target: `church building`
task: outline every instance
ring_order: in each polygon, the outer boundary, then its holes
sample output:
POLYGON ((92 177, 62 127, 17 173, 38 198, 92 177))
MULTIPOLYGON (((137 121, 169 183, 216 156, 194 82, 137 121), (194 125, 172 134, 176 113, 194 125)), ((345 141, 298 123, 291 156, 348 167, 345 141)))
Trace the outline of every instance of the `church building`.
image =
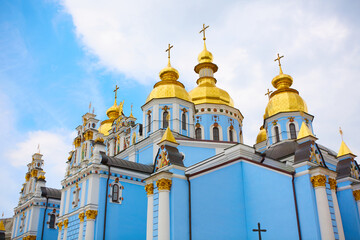
POLYGON ((254 144, 250 145, 243 144, 243 114, 235 106, 228 92, 218 87, 215 75, 218 69, 211 52, 207 49, 205 31, 209 27, 204 25, 202 30, 204 45, 194 70, 198 75, 197 86, 189 92, 182 83, 179 72, 171 65, 170 58, 171 44, 167 48, 168 60, 166 67, 160 71, 159 78, 142 107, 142 118, 138 121, 132 112, 127 116, 123 110, 124 101, 118 101, 116 86, 114 104, 106 111, 107 119, 99 121, 94 113, 85 113, 74 140, 74 148, 68 156, 65 177, 61 181, 61 197, 57 197, 58 191, 46 188, 41 155, 35 154, 29 168, 19 204, 15 209, 13 239, 35 236, 27 239, 120 239, 173 240, 266 239, 287 240, 292 239, 329 240, 360 239, 360 187, 359 168, 354 155, 342 140, 338 153, 323 146, 316 136, 313 124, 314 116, 309 113, 305 102, 296 89, 292 88, 293 78, 282 70, 281 60, 283 56, 277 55, 279 74, 272 79, 273 92, 268 91, 269 101, 265 109, 262 126, 254 144))

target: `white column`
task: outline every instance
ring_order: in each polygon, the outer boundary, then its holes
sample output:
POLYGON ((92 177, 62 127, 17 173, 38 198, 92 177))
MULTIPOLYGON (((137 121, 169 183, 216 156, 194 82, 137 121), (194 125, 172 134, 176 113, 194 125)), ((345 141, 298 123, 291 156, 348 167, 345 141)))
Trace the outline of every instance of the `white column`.
POLYGON ((153 236, 153 187, 153 183, 152 183, 145 185, 145 189, 147 193, 148 202, 147 205, 147 225, 146 240, 152 240, 153 236))
POLYGON ((61 240, 61 233, 62 231, 59 227, 58 232, 58 238, 56 239, 61 240))
POLYGON ((173 124, 173 128, 172 130, 179 133, 181 132, 180 128, 181 124, 180 125, 181 117, 180 115, 179 117, 179 108, 180 108, 178 103, 174 103, 173 106, 173 116, 171 116, 171 117, 173 124))
POLYGON ((339 238, 339 240, 345 240, 341 216, 337 199, 336 190, 336 186, 337 184, 336 179, 332 178, 329 178, 329 183, 331 191, 331 193, 333 201, 334 209, 336 220, 338 232, 339 238))
POLYGON ((60 216, 64 215, 62 214, 63 212, 65 201, 65 196, 64 198, 65 192, 64 188, 61 192, 61 201, 60 205, 59 216, 60 216))
POLYGON ((116 139, 112 138, 109 143, 109 156, 114 156, 115 154, 114 150, 115 144, 115 140, 116 139))
POLYGON ((70 196, 71 192, 71 188, 70 185, 66 191, 67 191, 65 202, 65 209, 64 214, 67 214, 69 209, 70 196))
POLYGON ((189 123, 187 127, 188 127, 189 135, 192 138, 196 137, 195 136, 194 132, 195 128, 194 123, 194 112, 192 108, 190 106, 189 111, 189 123))
POLYGON ((339 236, 339 240, 345 240, 345 238, 343 228, 341 217, 341 216, 337 199, 337 197, 335 189, 331 189, 331 191, 334 207, 335 214, 337 226, 339 236))
POLYGON ((326 181, 326 176, 322 175, 318 175, 311 177, 311 181, 315 190, 316 200, 317 205, 319 222, 320 226, 321 238, 325 240, 331 240, 335 239, 332 223, 329 206, 325 187, 326 181))
POLYGON ((152 127, 152 132, 154 132, 159 129, 159 105, 155 105, 153 106, 152 119, 153 122, 152 127))
POLYGON ((159 194, 159 200, 158 221, 158 240, 169 240, 170 238, 170 217, 169 198, 169 194, 171 186, 171 180, 167 179, 161 179, 157 181, 157 183, 159 194))
POLYGON ((95 219, 97 215, 97 210, 87 210, 86 213, 87 222, 86 227, 85 240, 92 240, 94 239, 94 235, 95 219))
POLYGON ((84 219, 84 213, 80 213, 79 216, 80 222, 79 231, 78 240, 82 240, 83 239, 83 235, 84 219))
POLYGON ((63 225, 64 223, 64 227, 63 240, 66 240, 67 238, 67 233, 68 223, 68 219, 65 219, 63 225))

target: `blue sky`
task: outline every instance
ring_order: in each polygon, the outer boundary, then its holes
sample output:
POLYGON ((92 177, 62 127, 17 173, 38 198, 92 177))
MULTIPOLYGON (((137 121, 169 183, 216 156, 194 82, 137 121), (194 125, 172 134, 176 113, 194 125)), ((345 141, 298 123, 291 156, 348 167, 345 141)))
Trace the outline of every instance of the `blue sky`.
POLYGON ((286 56, 282 62, 284 72, 294 77, 294 86, 307 103, 310 114, 315 115, 314 126, 319 142, 337 151, 340 145, 339 126, 343 128, 345 141, 355 154, 360 154, 359 123, 360 98, 358 94, 360 87, 360 3, 356 1, 349 2, 327 1, 325 6, 323 1, 278 1, 274 4, 267 1, 228 1, 219 5, 219 1, 120 1, 114 0, 102 1, 84 0, 72 1, 40 0, 35 1, 0 1, 0 125, 1 129, 0 156, 2 166, 0 170, 1 192, 8 192, 0 196, 0 210, 10 217, 17 202, 27 165, 39 142, 44 155, 48 186, 60 187, 68 152, 72 149, 72 140, 75 127, 80 124, 82 115, 87 112, 90 100, 100 121, 104 119, 106 110, 113 102, 113 90, 116 83, 120 88, 118 94, 120 100, 125 100, 125 113, 130 114, 130 104, 134 104, 134 115, 142 122, 141 108, 158 77, 158 72, 166 65, 167 57, 165 50, 168 43, 172 43, 172 65, 179 70, 181 80, 189 91, 196 85, 197 76, 193 71, 198 54, 202 49, 202 37, 198 33, 203 23, 210 25, 207 35, 207 46, 214 56, 214 61, 220 67, 216 76, 219 86, 228 91, 244 116, 244 138, 246 144, 253 146, 267 102, 265 94, 267 88, 272 89, 271 80, 279 71, 273 60, 278 52, 286 56))

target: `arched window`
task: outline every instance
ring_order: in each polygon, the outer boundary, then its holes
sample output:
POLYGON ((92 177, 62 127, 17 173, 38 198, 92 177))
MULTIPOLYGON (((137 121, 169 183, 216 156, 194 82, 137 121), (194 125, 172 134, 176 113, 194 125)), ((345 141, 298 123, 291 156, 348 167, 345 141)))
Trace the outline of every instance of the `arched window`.
POLYGON ((229 141, 232 142, 234 141, 233 136, 233 130, 231 129, 229 129, 229 141))
POLYGON ((275 132, 276 142, 275 140, 276 143, 280 141, 279 129, 278 126, 275 126, 274 130, 275 132))
POLYGON ((151 130, 151 116, 152 115, 148 114, 148 122, 147 131, 150 132, 151 130))
POLYGON ((202 138, 202 132, 200 127, 199 127, 197 128, 196 128, 195 132, 195 136, 197 140, 201 140, 202 138))
POLYGON ((294 123, 290 123, 289 126, 291 139, 296 139, 296 131, 295 124, 294 123))
POLYGON ((53 213, 50 214, 49 228, 53 228, 51 229, 55 228, 55 214, 53 213))
POLYGON ((218 127, 214 127, 213 130, 213 140, 218 141, 219 141, 219 131, 218 127))
POLYGON ((184 111, 182 114, 182 129, 185 130, 186 130, 186 114, 184 111))
POLYGON ((114 184, 112 190, 112 201, 114 202, 118 202, 119 198, 119 186, 116 184, 114 184))
POLYGON ((165 111, 163 113, 163 128, 167 128, 168 126, 168 121, 167 116, 168 118, 168 113, 169 112, 165 111))

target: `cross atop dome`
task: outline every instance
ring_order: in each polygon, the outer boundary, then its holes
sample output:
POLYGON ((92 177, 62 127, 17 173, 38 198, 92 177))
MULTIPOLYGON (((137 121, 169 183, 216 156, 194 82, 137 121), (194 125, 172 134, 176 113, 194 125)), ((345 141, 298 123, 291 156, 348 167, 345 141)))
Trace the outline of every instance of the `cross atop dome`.
POLYGON ((280 59, 284 57, 285 56, 280 56, 278 52, 277 54, 277 58, 273 61, 278 61, 280 70, 280 74, 283 74, 283 71, 282 71, 280 59))
POLYGON ((171 66, 170 61, 170 51, 172 47, 173 49, 173 45, 169 44, 168 43, 168 48, 164 51, 167 52, 168 52, 168 66, 171 66))
POLYGON ((204 43, 205 45, 206 36, 205 35, 205 31, 208 27, 209 29, 209 25, 207 26, 206 27, 204 23, 203 26, 202 30, 198 33, 203 33, 203 37, 204 43))

